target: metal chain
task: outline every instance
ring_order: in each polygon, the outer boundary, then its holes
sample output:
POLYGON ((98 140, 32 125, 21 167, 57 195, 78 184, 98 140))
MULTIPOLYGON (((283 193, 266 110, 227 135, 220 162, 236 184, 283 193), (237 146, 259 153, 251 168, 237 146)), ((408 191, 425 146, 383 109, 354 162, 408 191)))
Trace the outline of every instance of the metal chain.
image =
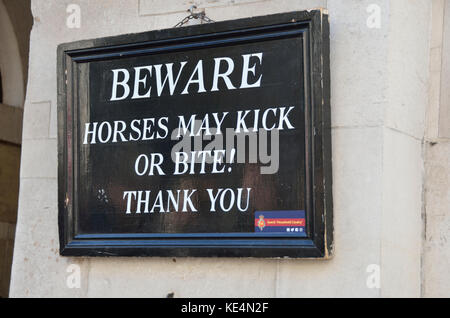
POLYGON ((181 21, 174 26, 174 28, 181 27, 187 23, 192 19, 199 19, 203 22, 210 23, 216 22, 215 21, 206 16, 204 11, 198 13, 194 13, 194 9, 196 9, 198 8, 194 5, 193 5, 186 11, 190 12, 190 15, 186 17, 181 21))

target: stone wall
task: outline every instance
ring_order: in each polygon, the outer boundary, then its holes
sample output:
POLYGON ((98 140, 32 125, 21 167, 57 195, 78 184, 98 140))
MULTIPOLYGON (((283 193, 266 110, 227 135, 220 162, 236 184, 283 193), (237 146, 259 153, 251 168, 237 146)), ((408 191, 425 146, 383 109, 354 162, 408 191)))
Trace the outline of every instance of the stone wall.
POLYGON ((253 16, 323 7, 328 9, 331 29, 331 100, 332 116, 335 248, 334 257, 329 261, 307 260, 230 259, 198 258, 76 258, 60 257, 58 253, 57 196, 56 48, 58 44, 77 40, 145 31, 172 27, 184 17, 192 1, 136 0, 100 0, 32 0, 34 24, 31 36, 29 82, 25 106, 19 213, 10 296, 105 297, 109 296, 164 297, 171 292, 176 297, 361 297, 420 296, 422 285, 422 245, 424 234, 423 210, 424 144, 425 116, 428 100, 430 37, 432 4, 429 0, 302 0, 200 0, 196 1, 211 19, 218 21, 253 16), (67 5, 77 3, 81 10, 81 28, 66 27, 67 5), (81 288, 69 288, 66 281, 74 268, 80 268, 81 288), (378 271, 382 275, 379 287, 376 280, 378 271))
POLYGON ((450 0, 433 0, 433 17, 430 60, 429 105, 426 118, 425 152, 426 172, 424 200, 426 229, 423 256, 423 284, 422 288, 424 296, 431 297, 449 297, 450 291, 450 275, 448 270, 450 266, 450 140, 450 0))

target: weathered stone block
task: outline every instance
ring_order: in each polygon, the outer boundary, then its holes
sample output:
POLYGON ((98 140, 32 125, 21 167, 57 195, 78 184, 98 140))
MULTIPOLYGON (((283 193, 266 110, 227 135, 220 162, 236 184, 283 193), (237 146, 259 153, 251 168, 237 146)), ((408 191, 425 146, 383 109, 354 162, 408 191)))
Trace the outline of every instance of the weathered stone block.
POLYGON ((23 139, 41 139, 49 137, 49 126, 50 116, 51 102, 40 102, 38 103, 30 103, 26 105, 24 113, 24 120, 27 124, 24 126, 23 133, 23 139))
POLYGON ((57 143, 56 139, 43 139, 41 140, 24 140, 22 147, 22 153, 21 172, 20 174, 21 178, 57 178, 57 143))

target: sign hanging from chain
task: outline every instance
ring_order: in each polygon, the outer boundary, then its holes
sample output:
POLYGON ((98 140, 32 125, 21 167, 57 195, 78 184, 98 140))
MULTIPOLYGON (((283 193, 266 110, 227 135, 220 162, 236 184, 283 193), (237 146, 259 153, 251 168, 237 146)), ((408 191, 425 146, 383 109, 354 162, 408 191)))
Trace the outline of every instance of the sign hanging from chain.
MULTIPOLYGON (((58 97, 59 209, 60 253, 69 256, 189 256, 327 258, 331 255, 333 243, 331 169, 329 38, 327 14, 317 11, 296 12, 193 26, 63 44, 58 47, 58 97)), ((191 15, 177 25, 181 26, 193 18, 211 22, 203 13, 194 13, 191 7, 191 15)))

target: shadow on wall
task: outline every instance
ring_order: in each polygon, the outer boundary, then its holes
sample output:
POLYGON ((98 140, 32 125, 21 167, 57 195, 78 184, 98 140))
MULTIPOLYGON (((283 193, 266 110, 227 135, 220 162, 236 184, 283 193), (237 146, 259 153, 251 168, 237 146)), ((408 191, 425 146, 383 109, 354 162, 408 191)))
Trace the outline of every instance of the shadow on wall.
POLYGON ((19 187, 19 174, 23 109, 27 80, 30 32, 33 22, 30 0, 0 0, 0 298, 8 297, 13 250, 15 229, 17 217, 17 211, 19 187))

